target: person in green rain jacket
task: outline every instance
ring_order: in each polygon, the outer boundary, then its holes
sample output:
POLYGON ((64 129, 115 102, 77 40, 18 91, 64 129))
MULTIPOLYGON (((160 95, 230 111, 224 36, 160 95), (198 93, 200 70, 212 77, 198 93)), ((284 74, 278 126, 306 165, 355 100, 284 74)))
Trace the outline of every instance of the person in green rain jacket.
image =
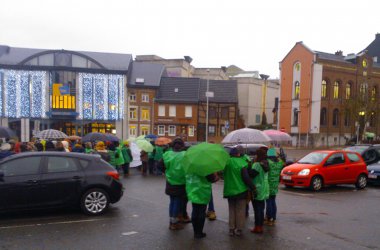
POLYGON ((164 150, 162 146, 156 145, 155 145, 154 162, 154 170, 153 170, 155 175, 162 175, 162 161, 164 150))
POLYGON ((124 176, 129 176, 129 166, 131 161, 132 163, 133 157, 131 151, 129 147, 129 142, 125 140, 121 146, 121 152, 123 156, 124 160, 124 163, 122 167, 123 169, 124 176))
POLYGON ((115 162, 116 168, 118 171, 121 170, 121 169, 125 162, 119 143, 120 142, 114 142, 115 150, 115 162))
POLYGON ((206 233, 203 232, 204 225, 206 217, 206 212, 207 204, 209 204, 211 197, 212 188, 211 184, 219 179, 216 174, 211 174, 205 177, 194 174, 186 174, 186 190, 187 196, 189 200, 192 204, 192 213, 191 217, 193 228, 194 234, 194 238, 198 238, 197 239, 206 237, 206 233))
POLYGON ((169 213, 170 220, 169 229, 172 230, 178 230, 183 229, 183 225, 179 223, 178 217, 183 214, 182 204, 184 204, 184 200, 186 195, 185 183, 186 185, 185 173, 183 168, 181 164, 181 161, 184 156, 185 152, 181 150, 183 150, 184 146, 184 142, 180 139, 175 139, 173 142, 173 151, 168 151, 163 154, 163 167, 165 172, 166 180, 166 184, 165 193, 170 196, 169 213))
POLYGON ((278 188, 280 180, 280 175, 281 171, 284 166, 284 165, 283 161, 279 160, 277 156, 275 148, 270 148, 267 153, 268 158, 269 170, 268 175, 269 193, 269 197, 266 201, 266 223, 269 225, 274 225, 274 224, 276 220, 277 208, 276 201, 276 196, 278 192, 278 188))
POLYGON ((250 231, 253 233, 263 233, 264 215, 265 204, 265 200, 269 198, 269 194, 268 173, 269 169, 268 163, 266 159, 267 158, 266 149, 260 148, 257 152, 257 157, 255 162, 249 171, 251 178, 253 178, 253 185, 257 188, 252 202, 254 211, 255 221, 255 227, 250 231))
POLYGON ((228 161, 224 170, 224 187, 223 196, 228 199, 229 215, 229 233, 231 237, 235 235, 240 236, 244 227, 246 218, 245 216, 246 204, 246 200, 248 193, 255 189, 254 187, 248 173, 247 164, 246 160, 240 157, 239 148, 233 148, 230 153, 231 157, 228 161))

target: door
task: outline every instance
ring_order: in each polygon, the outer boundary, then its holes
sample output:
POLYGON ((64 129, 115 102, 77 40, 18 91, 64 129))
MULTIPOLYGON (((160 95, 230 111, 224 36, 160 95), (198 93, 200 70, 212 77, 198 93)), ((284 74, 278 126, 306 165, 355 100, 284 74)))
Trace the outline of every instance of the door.
POLYGON ((349 169, 347 166, 345 158, 343 153, 334 153, 327 159, 323 167, 323 171, 325 178, 325 183, 328 184, 333 184, 344 183, 349 179, 348 177, 349 169))
POLYGON ((82 184, 84 180, 84 175, 82 169, 79 165, 79 162, 74 158, 62 156, 49 156, 45 157, 45 161, 41 178, 41 189, 43 194, 44 200, 44 205, 52 206, 71 203, 76 202, 79 195, 81 191, 82 184))
POLYGON ((42 157, 37 156, 33 157, 29 156, 15 159, 4 162, 0 165, 0 170, 4 176, 0 180, 0 209, 18 209, 37 206, 39 202, 40 169, 41 161, 42 157))
POLYGON ((347 153, 347 156, 349 163, 347 166, 349 168, 348 171, 348 175, 347 173, 349 180, 353 183, 355 183, 357 178, 361 172, 363 169, 364 171, 363 164, 363 163, 360 158, 356 153, 347 153))

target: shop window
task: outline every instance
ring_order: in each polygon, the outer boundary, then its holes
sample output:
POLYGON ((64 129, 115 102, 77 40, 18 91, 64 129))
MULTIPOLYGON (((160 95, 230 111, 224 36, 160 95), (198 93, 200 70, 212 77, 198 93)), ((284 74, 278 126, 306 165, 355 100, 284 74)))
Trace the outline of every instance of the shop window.
POLYGON ((141 120, 145 121, 149 121, 150 119, 150 109, 148 108, 141 108, 141 120))
POLYGON ((141 99, 142 97, 142 102, 149 102, 149 94, 142 94, 141 99))
POLYGON ((188 135, 189 137, 193 137, 195 133, 195 127, 193 125, 189 125, 191 126, 188 126, 188 135))
POLYGON ((158 116, 164 117, 166 115, 165 112, 165 105, 159 105, 158 110, 158 116))
POLYGON ((176 126, 172 125, 169 125, 169 133, 168 131, 169 136, 175 136, 176 134, 176 126))
POLYGON ((165 126, 163 125, 159 125, 158 128, 158 135, 160 136, 164 136, 165 134, 165 126))
POLYGON ((137 120, 137 108, 135 107, 130 107, 129 110, 129 119, 133 120, 137 120))

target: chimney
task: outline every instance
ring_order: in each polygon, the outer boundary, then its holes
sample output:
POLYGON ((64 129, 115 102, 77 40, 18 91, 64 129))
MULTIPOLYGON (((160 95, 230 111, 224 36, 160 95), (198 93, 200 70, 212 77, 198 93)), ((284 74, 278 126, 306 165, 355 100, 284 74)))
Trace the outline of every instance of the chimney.
POLYGON ((375 39, 379 39, 380 41, 380 33, 377 33, 375 37, 375 39))
POLYGON ((190 64, 191 63, 193 59, 189 56, 184 56, 185 61, 189 63, 190 64))
POLYGON ((343 51, 339 50, 335 52, 335 55, 342 56, 343 55, 343 51))
POLYGON ((221 66, 221 70, 224 72, 228 71, 227 70, 227 67, 225 66, 221 66))

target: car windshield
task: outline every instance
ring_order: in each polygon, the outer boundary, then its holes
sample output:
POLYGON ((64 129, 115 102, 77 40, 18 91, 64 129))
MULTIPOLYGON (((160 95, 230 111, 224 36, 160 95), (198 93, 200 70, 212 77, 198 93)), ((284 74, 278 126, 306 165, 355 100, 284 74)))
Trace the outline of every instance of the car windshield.
POLYGON ((353 147, 344 148, 345 151, 349 151, 358 152, 360 154, 362 154, 365 150, 369 148, 369 146, 351 146, 353 147))
POLYGON ((329 153, 314 152, 312 153, 310 153, 299 160, 297 163, 306 164, 319 164, 328 154, 329 153))

